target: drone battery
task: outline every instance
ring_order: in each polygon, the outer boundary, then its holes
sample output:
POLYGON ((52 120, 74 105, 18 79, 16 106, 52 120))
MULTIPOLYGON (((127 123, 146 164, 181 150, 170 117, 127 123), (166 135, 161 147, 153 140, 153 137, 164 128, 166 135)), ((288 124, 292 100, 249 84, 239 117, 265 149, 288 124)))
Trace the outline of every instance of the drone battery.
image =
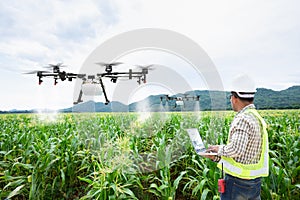
POLYGON ((218 182, 218 190, 220 193, 224 193, 225 191, 225 180, 223 179, 219 179, 218 182))

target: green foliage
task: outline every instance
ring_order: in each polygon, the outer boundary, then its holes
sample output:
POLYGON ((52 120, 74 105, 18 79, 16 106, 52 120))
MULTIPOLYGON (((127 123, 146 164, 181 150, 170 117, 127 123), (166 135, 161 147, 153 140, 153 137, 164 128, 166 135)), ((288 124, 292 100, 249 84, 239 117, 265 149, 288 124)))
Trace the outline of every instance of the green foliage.
POLYGON ((268 116, 267 112, 262 112, 265 116, 268 126, 269 141, 270 154, 270 163, 269 161, 270 169, 270 173, 269 177, 265 178, 262 186, 263 190, 263 197, 270 199, 298 199, 300 196, 300 191, 299 187, 300 179, 300 133, 300 124, 299 111, 293 111, 286 112, 282 111, 276 111, 272 116, 268 116))
MULTIPOLYGON (((217 181, 220 175, 215 163, 196 154, 185 131, 187 127, 197 127, 208 144, 222 144, 226 143, 230 123, 234 115, 234 112, 202 112, 200 113, 154 113, 150 116, 146 113, 59 114, 55 116, 25 115, 0 115, 0 199, 8 198, 17 199, 149 199, 220 199, 217 190, 217 181)), ((268 125, 270 156, 270 176, 263 179, 262 190, 262 199, 300 199, 300 141, 299 136, 300 128, 299 109, 288 111, 260 111, 268 125)))

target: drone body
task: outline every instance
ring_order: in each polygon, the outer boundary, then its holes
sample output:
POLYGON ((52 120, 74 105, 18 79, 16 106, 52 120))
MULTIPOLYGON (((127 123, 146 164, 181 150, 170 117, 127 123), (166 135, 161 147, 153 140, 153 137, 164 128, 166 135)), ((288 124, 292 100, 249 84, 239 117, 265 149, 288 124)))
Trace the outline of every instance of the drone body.
POLYGON ((153 69, 151 65, 145 67, 139 66, 141 70, 135 71, 131 69, 125 72, 115 72, 112 67, 123 63, 119 62, 111 63, 104 63, 100 62, 95 64, 105 67, 105 72, 92 75, 88 74, 82 74, 68 73, 65 71, 61 71, 61 67, 66 67, 61 63, 55 64, 50 64, 45 68, 52 69, 52 72, 48 71, 33 71, 25 74, 36 74, 38 77, 38 85, 42 84, 44 77, 49 77, 54 79, 54 85, 56 85, 60 79, 61 82, 66 80, 71 81, 75 79, 81 79, 82 83, 80 91, 77 100, 72 103, 77 104, 83 102, 82 97, 83 95, 90 96, 100 95, 103 93, 105 98, 105 102, 106 106, 110 101, 108 99, 103 81, 103 79, 108 78, 110 79, 112 83, 116 83, 118 79, 128 79, 126 80, 137 79, 138 84, 146 83, 146 75, 148 74, 149 70, 153 69))

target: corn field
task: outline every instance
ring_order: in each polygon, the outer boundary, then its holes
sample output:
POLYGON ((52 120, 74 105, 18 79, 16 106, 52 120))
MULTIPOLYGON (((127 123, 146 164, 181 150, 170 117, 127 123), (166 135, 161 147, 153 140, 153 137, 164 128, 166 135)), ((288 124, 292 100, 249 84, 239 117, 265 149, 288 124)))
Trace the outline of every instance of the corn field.
MULTIPOLYGON (((195 153, 185 129, 193 127, 197 128, 207 144, 226 144, 230 123, 234 115, 230 110, 223 112, 173 113, 104 113, 44 114, 12 114, 0 115, 0 199, 98 199, 102 200, 111 199, 161 199, 165 200, 178 199, 220 199, 217 189, 217 181, 221 175, 214 162, 199 156, 195 153)), ((270 172, 269 177, 263 179, 261 199, 300 199, 300 110, 272 111, 260 111, 268 125, 270 156, 270 172)))

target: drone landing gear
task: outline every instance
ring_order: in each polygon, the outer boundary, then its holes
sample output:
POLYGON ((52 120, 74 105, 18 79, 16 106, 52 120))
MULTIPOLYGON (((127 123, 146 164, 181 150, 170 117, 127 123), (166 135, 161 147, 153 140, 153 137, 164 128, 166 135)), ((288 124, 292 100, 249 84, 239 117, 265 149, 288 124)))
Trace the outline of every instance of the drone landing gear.
POLYGON ((106 100, 105 105, 108 105, 110 101, 108 99, 105 89, 102 79, 100 77, 100 82, 102 89, 105 99, 106 100))

